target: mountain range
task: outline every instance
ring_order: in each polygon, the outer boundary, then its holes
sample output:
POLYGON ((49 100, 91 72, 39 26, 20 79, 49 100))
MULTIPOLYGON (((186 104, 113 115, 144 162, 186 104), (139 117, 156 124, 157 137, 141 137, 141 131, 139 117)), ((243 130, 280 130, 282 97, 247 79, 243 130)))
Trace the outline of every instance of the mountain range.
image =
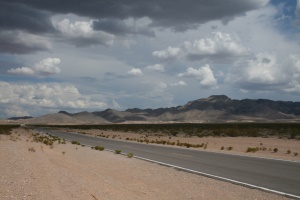
POLYGON ((119 123, 153 123, 188 122, 198 123, 229 122, 300 122, 300 102, 282 101, 276 101, 265 99, 247 99, 239 100, 231 99, 224 95, 214 95, 207 98, 204 98, 189 102, 182 106, 166 108, 150 109, 144 109, 134 108, 123 111, 108 109, 103 111, 89 112, 69 113, 65 111, 61 111, 57 113, 29 119, 22 119, 23 123, 38 124, 96 124, 119 123))

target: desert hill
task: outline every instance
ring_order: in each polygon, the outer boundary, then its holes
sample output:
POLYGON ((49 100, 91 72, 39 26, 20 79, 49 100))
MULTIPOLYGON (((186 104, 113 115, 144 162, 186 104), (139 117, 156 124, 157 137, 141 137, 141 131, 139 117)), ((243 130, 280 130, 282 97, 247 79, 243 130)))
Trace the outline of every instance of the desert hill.
POLYGON ((282 101, 274 101, 266 99, 256 99, 258 100, 248 99, 239 100, 231 99, 224 95, 214 95, 207 98, 204 98, 189 102, 182 106, 166 108, 150 109, 151 108, 145 109, 134 108, 121 111, 110 109, 102 111, 73 113, 69 113, 65 111, 60 111, 59 113, 46 115, 41 117, 22 120, 26 123, 35 124, 45 123, 60 124, 95 124, 118 123, 152 123, 175 122, 193 122, 197 123, 206 122, 275 122, 279 121, 284 122, 300 122, 300 102, 282 101))

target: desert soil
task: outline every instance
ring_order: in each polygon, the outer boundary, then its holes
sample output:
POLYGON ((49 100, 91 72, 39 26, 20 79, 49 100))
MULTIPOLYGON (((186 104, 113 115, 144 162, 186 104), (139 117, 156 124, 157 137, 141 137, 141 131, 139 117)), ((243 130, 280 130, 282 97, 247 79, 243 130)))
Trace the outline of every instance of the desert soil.
MULTIPOLYGON (((54 143, 53 147, 47 146, 41 143, 32 142, 32 135, 35 131, 19 128, 14 130, 12 135, 8 136, 4 135, 0 135, 0 199, 4 199, 65 200, 73 199, 97 200, 104 199, 108 200, 157 199, 168 199, 172 200, 193 199, 270 199, 274 200, 287 198, 258 190, 246 188, 241 186, 204 177, 184 172, 133 158, 129 158, 106 151, 97 151, 87 147, 69 144, 62 144, 54 143)), ((267 140, 263 140, 263 143, 271 145, 272 141, 267 140)), ((283 146, 285 146, 285 142, 283 139, 283 146)))

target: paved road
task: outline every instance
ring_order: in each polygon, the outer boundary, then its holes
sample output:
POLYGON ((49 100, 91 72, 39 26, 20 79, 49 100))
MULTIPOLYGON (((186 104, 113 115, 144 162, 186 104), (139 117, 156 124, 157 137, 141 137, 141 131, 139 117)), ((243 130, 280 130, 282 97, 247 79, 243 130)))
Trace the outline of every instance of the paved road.
POLYGON ((176 148, 153 145, 142 144, 124 141, 113 140, 104 138, 97 138, 85 135, 64 132, 52 130, 47 130, 45 131, 53 135, 70 140, 76 140, 83 144, 95 146, 98 145, 113 150, 119 149, 126 153, 133 152, 135 156, 137 156, 189 169, 218 176, 253 185, 293 195, 300 196, 300 162, 293 162, 244 156, 233 155, 188 149, 176 148))

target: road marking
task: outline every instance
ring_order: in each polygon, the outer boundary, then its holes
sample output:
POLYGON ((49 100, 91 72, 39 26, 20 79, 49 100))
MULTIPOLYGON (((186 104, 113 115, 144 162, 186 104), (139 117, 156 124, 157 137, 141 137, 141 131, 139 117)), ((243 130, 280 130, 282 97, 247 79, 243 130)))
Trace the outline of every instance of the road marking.
POLYGON ((180 156, 190 157, 194 157, 190 155, 176 153, 172 153, 172 154, 180 156))
POLYGON ((210 174, 189 169, 174 165, 165 163, 158 161, 153 160, 137 156, 134 156, 134 158, 136 158, 150 162, 156 163, 161 165, 170 167, 187 172, 196 174, 204 176, 211 178, 228 182, 235 184, 244 186, 250 188, 252 188, 268 192, 273 193, 287 197, 296 199, 300 199, 300 196, 295 195, 278 191, 263 187, 250 184, 238 181, 231 179, 226 178, 210 174))

